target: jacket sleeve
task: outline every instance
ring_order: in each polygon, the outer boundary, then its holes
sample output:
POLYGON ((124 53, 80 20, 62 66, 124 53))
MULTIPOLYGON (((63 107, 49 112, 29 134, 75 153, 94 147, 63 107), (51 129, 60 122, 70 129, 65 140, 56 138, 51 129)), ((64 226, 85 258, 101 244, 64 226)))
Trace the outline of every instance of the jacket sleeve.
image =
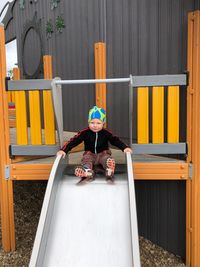
POLYGON ((73 148, 80 144, 83 140, 83 136, 84 136, 83 132, 80 132, 73 137, 67 142, 64 145, 61 149, 62 150, 66 153, 67 153, 73 148))
POLYGON ((112 134, 112 132, 108 131, 109 137, 109 142, 116 147, 122 150, 123 152, 125 148, 130 147, 122 141, 118 136, 112 134))

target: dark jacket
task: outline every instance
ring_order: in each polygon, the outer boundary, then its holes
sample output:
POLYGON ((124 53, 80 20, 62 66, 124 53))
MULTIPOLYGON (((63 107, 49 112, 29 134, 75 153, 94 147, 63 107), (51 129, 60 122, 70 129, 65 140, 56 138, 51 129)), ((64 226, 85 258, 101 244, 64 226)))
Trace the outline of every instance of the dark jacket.
POLYGON ((91 131, 88 126, 88 128, 84 129, 81 131, 67 142, 62 148, 62 150, 66 153, 68 153, 71 149, 75 147, 82 142, 84 142, 85 150, 85 151, 89 151, 96 154, 109 149, 109 143, 124 151, 124 149, 128 147, 126 144, 121 141, 118 137, 114 135, 108 130, 103 128, 102 130, 96 133, 96 132, 91 131))

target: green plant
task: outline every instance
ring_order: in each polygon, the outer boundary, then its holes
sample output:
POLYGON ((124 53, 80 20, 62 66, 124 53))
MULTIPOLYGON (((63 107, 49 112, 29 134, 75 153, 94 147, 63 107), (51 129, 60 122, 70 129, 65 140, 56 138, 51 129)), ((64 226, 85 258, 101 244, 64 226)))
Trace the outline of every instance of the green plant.
POLYGON ((65 28, 64 18, 61 16, 57 16, 55 26, 56 26, 56 30, 60 33, 61 33, 63 28, 65 28))
POLYGON ((46 33, 47 39, 51 38, 52 37, 53 29, 53 25, 51 21, 52 20, 48 20, 46 24, 46 33))

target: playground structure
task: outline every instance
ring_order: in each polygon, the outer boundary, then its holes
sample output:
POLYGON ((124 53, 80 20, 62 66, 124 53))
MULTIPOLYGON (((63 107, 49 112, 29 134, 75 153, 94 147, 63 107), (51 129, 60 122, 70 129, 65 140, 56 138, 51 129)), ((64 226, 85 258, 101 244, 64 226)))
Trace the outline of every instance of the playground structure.
MULTIPOLYGON (((187 211, 186 226, 186 262, 187 266, 199 266, 200 262, 200 233, 199 229, 200 221, 200 214, 198 209, 199 203, 199 194, 200 186, 199 175, 200 168, 199 147, 200 143, 199 138, 200 134, 198 126, 199 122, 198 116, 200 103, 199 94, 200 79, 198 75, 200 51, 199 47, 200 41, 198 33, 200 29, 200 12, 189 13, 188 30, 188 60, 189 82, 187 90, 187 140, 188 150, 187 161, 163 162, 136 162, 133 164, 135 179, 153 180, 157 179, 186 181, 187 194, 186 197, 187 201, 186 206, 187 211), (193 168, 192 176, 190 172, 193 168)), ((1 82, 0 103, 0 123, 2 131, 0 132, 1 158, 1 205, 2 227, 2 235, 3 247, 6 251, 15 250, 15 244, 13 206, 13 198, 12 181, 26 179, 26 180, 43 179, 48 179, 52 164, 24 164, 23 161, 16 163, 15 161, 24 160, 20 158, 14 160, 10 158, 8 148, 10 144, 8 117, 8 108, 7 93, 5 89, 6 66, 5 61, 5 43, 3 27, 1 25, 0 42, 0 52, 1 82)), ((148 88, 141 87, 138 91, 138 128, 138 144, 148 144, 148 127, 149 123, 148 118, 148 88), (143 110, 140 109, 142 103, 143 110), (143 111, 146 106, 146 112, 143 111)), ((178 136, 178 121, 179 115, 178 108, 179 104, 178 95, 179 88, 169 86, 169 94, 168 111, 172 111, 172 115, 168 114, 168 143, 179 143, 178 136)), ((153 133, 155 143, 163 143, 163 116, 157 117, 163 113, 163 92, 162 88, 155 88, 155 97, 162 100, 158 104, 152 105, 155 107, 154 111, 155 121, 160 123, 152 126, 155 136, 153 133), (159 126, 159 129, 154 128, 159 126)), ((33 130, 31 136, 36 136, 31 145, 37 145, 41 143, 36 132, 38 125, 33 130)), ((24 91, 15 93, 16 109, 16 126, 18 119, 16 94, 24 95, 24 91)), ((38 102, 38 91, 30 93, 30 98, 34 98, 38 102)), ((51 79, 52 75, 49 74, 49 78, 46 74, 45 78, 51 79)), ((95 78, 103 78, 101 72, 100 76, 95 78)), ((97 96, 99 102, 102 96, 97 96)), ((23 140, 17 144, 22 145, 23 140)), ((27 136, 23 131, 22 136, 27 136)), ((20 107, 22 107, 22 103, 20 99, 20 107)), ((105 94, 105 83, 103 89, 105 94)), ((49 91, 44 91, 44 93, 50 93, 49 91)), ((55 140, 51 145, 56 144, 55 140)), ((37 107, 34 103, 32 107, 37 107)), ((48 137, 53 136, 48 133, 48 137)), ((27 129, 27 123, 25 128, 27 129)))

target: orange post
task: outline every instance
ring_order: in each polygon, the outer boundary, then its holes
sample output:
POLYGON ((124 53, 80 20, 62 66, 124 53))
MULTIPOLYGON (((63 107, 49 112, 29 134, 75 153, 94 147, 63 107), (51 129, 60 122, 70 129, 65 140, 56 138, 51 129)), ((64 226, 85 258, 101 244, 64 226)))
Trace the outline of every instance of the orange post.
POLYGON ((13 199, 13 186, 12 182, 9 178, 9 165, 10 167, 9 151, 8 147, 10 143, 9 136, 9 132, 8 109, 8 103, 7 94, 5 90, 6 65, 5 41, 5 37, 4 28, 0 23, 0 85, 0 191, 1 213, 2 237, 3 250, 8 251, 15 249, 15 237, 14 222, 13 199))
POLYGON ((186 192, 187 196, 186 211, 186 265, 193 267, 200 267, 200 198, 200 126, 199 128, 200 122, 200 74, 199 76, 200 68, 200 11, 190 12, 188 18, 188 56, 189 84, 187 91, 187 133, 188 153, 188 157, 187 161, 193 163, 193 174, 192 179, 187 181, 187 185, 186 192))
MULTIPOLYGON (((105 43, 98 42, 100 43, 95 43, 95 79, 106 79, 106 47, 105 43)), ((96 84, 96 105, 105 109, 106 109, 106 85, 105 83, 103 84, 96 84)))

